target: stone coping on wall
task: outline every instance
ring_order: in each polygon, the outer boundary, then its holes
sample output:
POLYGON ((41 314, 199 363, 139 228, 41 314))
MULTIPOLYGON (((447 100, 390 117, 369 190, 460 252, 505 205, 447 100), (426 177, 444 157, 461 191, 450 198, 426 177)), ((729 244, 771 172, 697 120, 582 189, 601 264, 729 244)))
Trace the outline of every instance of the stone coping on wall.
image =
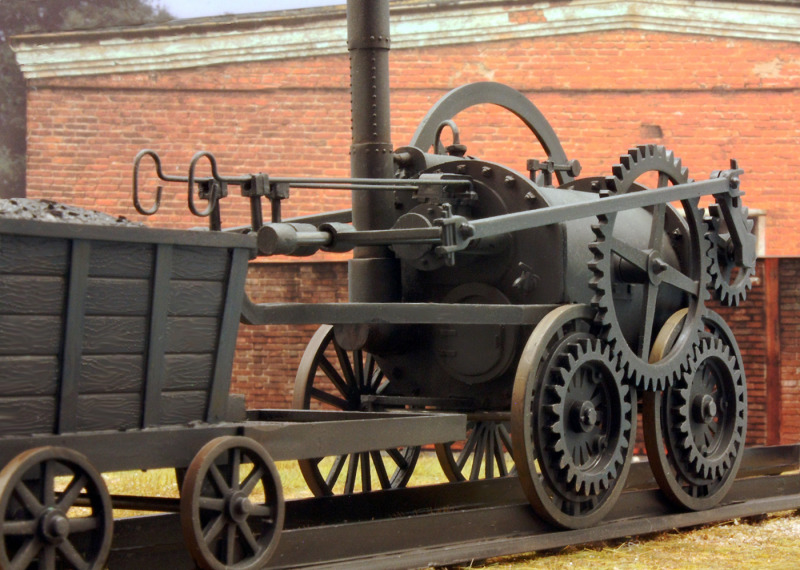
MULTIPOLYGON (((391 49, 401 49, 486 42, 618 30, 638 30, 774 41, 800 42, 800 4, 786 0, 721 1, 717 0, 579 0, 555 2, 524 2, 516 0, 401 0, 392 3, 391 49)), ((346 43, 345 6, 336 6, 233 16, 170 21, 164 24, 96 31, 15 36, 11 43, 26 79, 163 71, 213 65, 342 54, 346 43)))

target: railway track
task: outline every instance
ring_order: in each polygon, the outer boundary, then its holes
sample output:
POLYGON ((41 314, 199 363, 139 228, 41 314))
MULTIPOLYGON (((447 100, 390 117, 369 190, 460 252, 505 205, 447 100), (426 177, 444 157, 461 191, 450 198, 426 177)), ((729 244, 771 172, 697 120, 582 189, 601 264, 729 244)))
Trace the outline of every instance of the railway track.
MULTIPOLYGON (((739 477, 725 500, 717 508, 695 512, 678 511, 665 500, 656 488, 646 461, 634 464, 624 495, 602 525, 584 530, 557 530, 536 518, 516 479, 509 478, 412 488, 357 495, 288 501, 285 526, 276 554, 271 558, 268 568, 411 568, 444 565, 695 526, 800 507, 800 477, 795 473, 800 463, 800 445, 746 449, 739 477)), ((183 545, 178 515, 172 513, 117 520, 109 567, 116 569, 171 569, 195 567, 183 545)), ((165 500, 159 507, 169 511, 176 505, 165 500)), ((115 503, 118 507, 123 501, 117 496, 115 503)))

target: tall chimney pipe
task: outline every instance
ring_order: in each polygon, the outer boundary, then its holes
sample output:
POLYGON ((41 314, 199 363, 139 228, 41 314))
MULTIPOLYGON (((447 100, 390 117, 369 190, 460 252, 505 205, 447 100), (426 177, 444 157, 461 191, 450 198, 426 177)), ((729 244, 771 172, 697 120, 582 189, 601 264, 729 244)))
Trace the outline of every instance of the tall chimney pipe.
MULTIPOLYGON (((394 170, 390 126, 389 62, 390 34, 389 0, 347 0, 348 48, 350 56, 352 141, 351 148, 351 176, 358 178, 392 178, 394 170)), ((349 300, 356 302, 388 302, 400 300, 400 286, 399 263, 388 248, 383 246, 357 247, 349 266, 349 300)), ((394 198, 387 192, 352 191, 353 224, 357 230, 388 229, 395 223, 394 198)))

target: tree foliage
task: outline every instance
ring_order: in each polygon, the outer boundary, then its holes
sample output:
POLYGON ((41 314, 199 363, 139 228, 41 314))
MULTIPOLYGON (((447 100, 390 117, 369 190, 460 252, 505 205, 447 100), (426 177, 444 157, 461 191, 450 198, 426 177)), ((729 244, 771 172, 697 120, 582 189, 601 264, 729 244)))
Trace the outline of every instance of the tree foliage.
POLYGON ((154 0, 2 0, 0 7, 0 197, 23 196, 25 192, 26 106, 26 91, 24 79, 9 45, 9 38, 21 34, 93 29, 106 27, 139 25, 144 23, 169 19, 170 15, 154 0))

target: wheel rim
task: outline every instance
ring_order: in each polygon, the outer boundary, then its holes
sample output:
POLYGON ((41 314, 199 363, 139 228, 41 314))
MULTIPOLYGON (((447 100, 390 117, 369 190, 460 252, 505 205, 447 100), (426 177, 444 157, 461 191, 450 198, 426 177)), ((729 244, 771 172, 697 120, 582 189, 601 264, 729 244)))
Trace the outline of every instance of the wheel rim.
POLYGON ((279 475, 269 454, 256 442, 249 438, 228 436, 214 439, 201 448, 187 470, 181 493, 180 508, 181 523, 187 547, 198 566, 211 570, 234 568, 241 570, 255 570, 264 566, 277 546, 285 515, 285 508, 279 475))
POLYGON ((512 434, 515 445, 515 459, 523 488, 537 514, 550 523, 567 528, 583 528, 596 524, 612 509, 623 488, 633 454, 636 414, 635 392, 623 383, 616 356, 590 332, 594 314, 590 307, 581 305, 558 307, 546 316, 534 330, 523 352, 515 381, 512 408, 512 434))
MULTIPOLYGON (((697 510, 713 507, 723 499, 733 483, 741 461, 746 432, 746 385, 740 353, 732 334, 722 318, 710 311, 702 318, 707 328, 694 352, 691 369, 672 387, 663 392, 646 392, 643 399, 643 424, 648 459, 659 486, 671 501, 680 507, 697 510)), ((670 331, 663 331, 663 336, 670 337, 670 331)))
POLYGON ((486 479, 517 475, 513 459, 513 450, 509 423, 505 421, 485 420, 469 420, 467 424, 467 437, 464 441, 436 444, 435 449, 442 469, 449 481, 458 481, 486 479))
POLYGON ((113 518, 110 496, 104 481, 85 456, 69 449, 56 447, 44 447, 26 451, 17 456, 0 471, 0 511, 3 517, 0 527, 0 567, 15 570, 25 569, 38 559, 38 567, 50 570, 63 565, 74 568, 93 569, 104 567, 111 546, 113 518), (73 509, 79 498, 88 500, 88 506, 78 510, 73 509))
MULTIPOLYGON (((296 377, 294 399, 294 408, 348 411, 365 411, 370 407, 362 401, 362 396, 377 396, 384 392, 389 383, 372 355, 360 350, 346 351, 336 344, 332 325, 322 325, 310 341, 302 358, 296 377)), ((412 474, 420 451, 419 447, 402 447, 297 461, 304 479, 315 496, 327 496, 401 487, 406 485, 412 474)))

